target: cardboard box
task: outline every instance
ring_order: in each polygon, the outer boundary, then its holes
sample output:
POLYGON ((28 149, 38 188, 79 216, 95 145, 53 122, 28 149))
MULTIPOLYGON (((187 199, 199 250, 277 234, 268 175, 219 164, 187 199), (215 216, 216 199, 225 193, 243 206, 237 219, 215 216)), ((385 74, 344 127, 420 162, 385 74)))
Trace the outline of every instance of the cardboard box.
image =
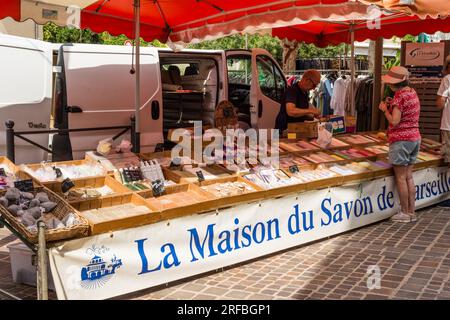
POLYGON ((300 138, 317 138, 318 136, 318 127, 319 121, 314 121, 316 122, 308 122, 288 123, 288 125, 287 134, 292 138, 294 133, 295 134, 297 139, 300 138))

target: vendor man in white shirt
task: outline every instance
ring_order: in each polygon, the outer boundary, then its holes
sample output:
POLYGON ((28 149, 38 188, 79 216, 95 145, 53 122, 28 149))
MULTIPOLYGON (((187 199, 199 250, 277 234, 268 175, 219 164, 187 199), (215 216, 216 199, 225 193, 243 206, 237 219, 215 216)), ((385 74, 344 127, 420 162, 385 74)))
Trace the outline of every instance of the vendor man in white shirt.
POLYGON ((443 147, 442 148, 442 153, 444 156, 445 162, 450 164, 450 54, 446 59, 443 72, 444 72, 445 76, 442 80, 440 87, 437 93, 438 97, 436 103, 438 109, 443 110, 442 114, 441 125, 441 131, 443 147))

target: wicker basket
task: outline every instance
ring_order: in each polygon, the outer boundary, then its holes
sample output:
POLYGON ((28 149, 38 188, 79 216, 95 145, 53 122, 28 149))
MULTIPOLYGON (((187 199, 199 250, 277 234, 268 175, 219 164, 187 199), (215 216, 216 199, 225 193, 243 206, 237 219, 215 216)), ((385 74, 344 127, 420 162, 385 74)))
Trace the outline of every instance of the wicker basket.
MULTIPOLYGON (((57 203, 56 208, 50 213, 60 220, 62 220, 67 214, 72 213, 78 218, 81 223, 70 227, 56 229, 46 230, 45 235, 46 241, 50 242, 88 236, 90 228, 88 222, 85 218, 80 216, 76 210, 65 202, 62 198, 53 192, 43 187, 36 187, 34 191, 32 192, 34 195, 39 192, 45 192, 51 201, 57 203)), ((32 243, 38 243, 38 234, 34 233, 29 230, 7 210, 4 206, 0 205, 0 213, 16 231, 20 232, 26 239, 32 243)), ((0 197, 6 193, 6 190, 0 190, 0 197)))

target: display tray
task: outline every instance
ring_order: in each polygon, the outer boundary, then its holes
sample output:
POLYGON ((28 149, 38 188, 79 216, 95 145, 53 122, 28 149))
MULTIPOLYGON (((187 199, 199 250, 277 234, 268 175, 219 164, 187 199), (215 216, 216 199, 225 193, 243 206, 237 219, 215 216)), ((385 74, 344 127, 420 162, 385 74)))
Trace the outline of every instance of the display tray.
POLYGON ((433 149, 441 148, 442 147, 442 143, 435 141, 432 140, 427 138, 422 138, 421 141, 421 147, 423 147, 426 149, 430 149, 435 150, 433 149))
POLYGON ((282 154, 293 152, 298 153, 307 153, 320 150, 320 146, 314 145, 309 142, 304 140, 288 139, 280 139, 279 144, 279 153, 282 154))
POLYGON ((15 164, 5 157, 0 157, 0 169, 2 172, 0 176, 0 190, 9 188, 14 186, 14 182, 21 180, 25 180, 32 179, 34 187, 43 186, 39 182, 34 179, 28 174, 19 170, 19 169, 15 164))
POLYGON ((344 183, 351 183, 364 180, 369 180, 374 178, 374 172, 371 167, 370 163, 366 160, 360 161, 350 161, 344 164, 339 164, 329 165, 329 170, 342 175, 344 183), (360 165, 360 163, 366 163, 367 166, 360 165))
POLYGON ((154 198, 152 190, 146 190, 138 192, 152 208, 160 212, 161 217, 163 220, 170 219, 191 214, 199 213, 216 209, 218 207, 217 198, 211 194, 203 190, 198 186, 194 184, 181 184, 179 185, 167 187, 162 195, 154 198))
MULTIPOLYGON (((290 187, 296 185, 300 185, 300 181, 298 181, 290 176, 283 170, 278 168, 263 166, 255 168, 251 173, 243 176, 245 180, 257 185, 264 190, 286 190, 283 188, 290 187)), ((273 192, 269 192, 270 194, 277 193, 277 191, 273 192)))
POLYGON ((217 199, 216 202, 219 207, 228 207, 235 204, 239 203, 250 202, 263 198, 264 194, 262 193, 264 189, 253 183, 239 176, 230 176, 232 177, 219 178, 217 179, 204 181, 200 183, 198 182, 195 184, 197 185, 206 192, 210 193, 217 199), (231 192, 230 194, 220 192, 222 191, 217 189, 222 188, 226 189, 227 184, 233 184, 244 185, 248 187, 248 189, 242 190, 242 188, 235 193, 231 192))
POLYGON ((89 223, 93 235, 112 231, 134 227, 147 224, 155 223, 161 220, 161 215, 156 208, 152 207, 146 200, 139 195, 134 193, 122 194, 124 195, 109 196, 102 198, 89 200, 78 202, 72 204, 89 223))
POLYGON ((383 141, 369 134, 365 134, 361 133, 362 134, 354 134, 342 135, 335 138, 339 140, 349 144, 353 146, 368 146, 383 142, 383 141))
POLYGON ((418 169, 427 168, 444 164, 444 160, 442 156, 426 152, 420 151, 417 157, 417 161, 414 165, 414 167, 418 169))
POLYGON ((83 198, 77 199, 73 197, 63 197, 70 203, 81 202, 94 199, 101 198, 123 194, 130 193, 129 189, 113 178, 109 176, 102 176, 104 177, 99 177, 80 179, 74 181, 75 186, 69 191, 74 191, 78 189, 105 189, 103 190, 97 190, 101 192, 106 191, 112 192, 109 194, 97 196, 90 196, 87 194, 87 198, 83 198))
POLYGON ((323 148, 317 143, 317 139, 314 139, 310 141, 311 144, 321 149, 332 150, 336 150, 348 148, 351 146, 347 143, 342 141, 335 138, 332 138, 332 140, 330 144, 325 148, 323 148))
POLYGON ((371 152, 360 147, 358 147, 354 146, 347 149, 338 150, 334 150, 334 153, 343 158, 347 160, 368 159, 375 159, 377 156, 377 154, 371 152))
POLYGON ((368 132, 363 132, 362 134, 375 141, 382 144, 388 142, 388 138, 386 132, 382 131, 370 131, 368 132))
POLYGON ((168 150, 166 151, 150 153, 142 153, 138 154, 139 158, 142 160, 146 161, 153 160, 157 160, 159 164, 163 167, 169 167, 172 160, 171 152, 172 151, 168 150))
MULTIPOLYGON (((73 182, 81 179, 102 177, 108 175, 108 170, 103 167, 99 162, 93 161, 90 159, 85 159, 81 160, 76 160, 60 162, 45 163, 44 166, 49 168, 54 167, 81 166, 93 166, 97 169, 90 174, 87 174, 83 176, 73 177, 69 177, 73 182)), ((42 177, 35 172, 43 167, 43 164, 30 164, 28 165, 19 167, 20 171, 24 171, 41 184, 45 184, 50 190, 57 192, 61 192, 61 183, 67 176, 64 175, 58 179, 59 178, 46 179, 42 179, 42 177)))
POLYGON ((295 153, 291 153, 289 154, 281 155, 279 158, 279 166, 281 169, 285 169, 287 170, 293 166, 297 166, 297 168, 302 169, 314 168, 314 164, 306 159, 300 156, 302 154, 295 153))
POLYGON ((336 173, 331 172, 327 169, 330 164, 322 164, 318 165, 316 164, 313 169, 300 170, 299 173, 294 173, 290 171, 285 171, 289 176, 294 177, 302 181, 300 184, 295 185, 290 188, 284 188, 280 191, 292 192, 307 191, 311 191, 317 189, 321 189, 332 186, 338 185, 342 185, 344 182, 344 177, 336 173), (302 177, 306 174, 309 175, 318 169, 320 173, 321 168, 326 174, 322 177, 317 177, 313 180, 306 180, 302 177))
POLYGON ((34 188, 38 187, 42 187, 42 184, 27 173, 19 170, 20 169, 16 166, 8 159, 4 157, 0 157, 0 169, 2 169, 2 174, 0 177, 0 190, 4 190, 15 186, 14 183, 21 180, 31 180, 34 188), (3 172, 7 175, 3 177, 3 172))
POLYGON ((386 144, 378 144, 376 145, 368 146, 364 147, 364 150, 368 151, 378 156, 381 155, 387 155, 389 152, 389 146, 386 144))
POLYGON ((391 165, 390 164, 388 159, 382 156, 380 156, 375 159, 370 161, 364 160, 354 160, 357 162, 370 162, 373 173, 374 178, 384 177, 386 176, 393 175, 393 170, 391 165))
POLYGON ((18 171, 18 167, 12 162, 7 158, 2 156, 1 158, 0 156, 0 168, 3 168, 7 174, 9 173, 14 174, 18 171))
MULTIPOLYGON (((87 220, 80 215, 75 209, 55 193, 42 186, 38 186, 29 192, 35 195, 40 192, 43 192, 47 194, 49 201, 56 203, 56 207, 50 212, 53 216, 62 221, 67 215, 72 214, 79 220, 78 224, 66 227, 55 229, 50 229, 46 228, 45 233, 45 238, 46 242, 52 242, 88 236, 90 227, 87 220)), ((7 208, 0 204, 0 213, 12 227, 22 235, 26 239, 30 242, 36 244, 38 241, 38 235, 37 231, 34 232, 30 230, 9 212, 7 208)), ((0 197, 3 197, 7 191, 5 190, 0 190, 0 197)))
POLYGON ((202 171, 205 180, 209 180, 214 179, 232 176, 234 174, 223 167, 218 165, 210 165, 212 166, 201 167, 193 166, 189 168, 185 166, 180 170, 173 170, 166 168, 162 168, 164 175, 167 179, 171 180, 177 183, 196 183, 199 179, 196 173, 198 171, 202 171))
POLYGON ((331 151, 325 150, 324 150, 316 152, 305 155, 302 155, 302 159, 303 158, 315 164, 328 163, 335 163, 344 162, 347 160, 342 157, 338 155, 331 151))
POLYGON ((113 175, 115 170, 124 166, 133 166, 139 163, 139 157, 133 153, 129 152, 117 153, 113 152, 107 156, 103 156, 95 152, 91 151, 86 153, 85 160, 90 161, 96 162, 102 165, 107 171, 107 175, 113 175))

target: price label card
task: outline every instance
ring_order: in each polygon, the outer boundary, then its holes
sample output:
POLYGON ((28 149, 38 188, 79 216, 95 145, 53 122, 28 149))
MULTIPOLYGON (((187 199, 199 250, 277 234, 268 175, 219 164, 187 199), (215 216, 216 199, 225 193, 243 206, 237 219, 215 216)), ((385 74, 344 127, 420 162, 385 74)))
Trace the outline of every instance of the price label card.
POLYGON ((158 179, 152 182, 152 192, 154 197, 157 197, 163 195, 165 191, 164 181, 160 179, 158 179))
POLYGON ((299 169, 297 165, 293 165, 289 167, 289 171, 294 174, 299 172, 299 169))
POLYGON ((67 192, 74 187, 75 187, 75 184, 68 178, 64 180, 61 185, 61 189, 62 193, 66 193, 67 192))
POLYGON ((15 181, 14 184, 15 188, 16 188, 23 192, 30 192, 34 191, 33 179, 28 179, 27 180, 23 180, 15 181))
POLYGON ((196 172, 197 178, 198 176, 198 181, 200 182, 205 181, 205 178, 202 171, 200 170, 196 172))
POLYGON ((54 172, 55 171, 57 179, 58 178, 62 177, 63 174, 62 173, 60 169, 56 167, 53 167, 54 172))
POLYGON ((0 176, 6 177, 7 175, 4 168, 0 168, 0 176))

